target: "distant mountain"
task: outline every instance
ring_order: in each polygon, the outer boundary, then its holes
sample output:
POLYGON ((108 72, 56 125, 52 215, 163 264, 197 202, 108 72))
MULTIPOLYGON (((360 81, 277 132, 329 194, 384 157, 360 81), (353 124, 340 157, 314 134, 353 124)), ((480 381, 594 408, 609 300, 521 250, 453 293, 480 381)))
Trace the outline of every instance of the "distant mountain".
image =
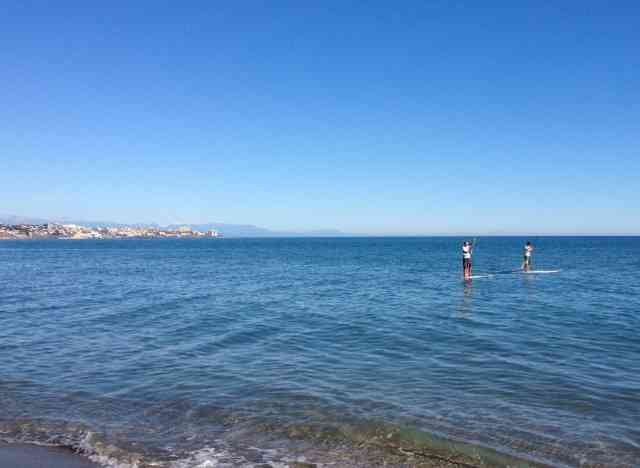
POLYGON ((42 218, 26 217, 11 215, 0 215, 0 224, 16 225, 19 224, 43 224, 48 222, 47 220, 42 218))
POLYGON ((216 230, 226 237, 331 237, 344 236, 347 235, 337 230, 315 230, 295 232, 283 231, 276 231, 254 225, 242 224, 211 223, 189 224, 172 224, 164 227, 154 223, 145 223, 129 224, 107 221, 91 221, 66 218, 44 218, 26 217, 11 215, 0 215, 0 224, 43 224, 47 223, 68 224, 73 224, 90 227, 102 227, 106 226, 115 227, 135 227, 176 229, 180 227, 186 227, 203 232, 211 230, 216 230))
POLYGON ((217 223, 191 224, 185 223, 187 224, 173 224, 166 226, 169 229, 176 229, 185 226, 195 230, 205 232, 211 230, 216 230, 226 237, 271 237, 273 233, 270 230, 252 225, 241 225, 217 223))
POLYGON ((215 230, 221 233, 226 237, 324 237, 345 236, 345 234, 337 230, 321 230, 299 231, 275 231, 253 225, 242 225, 219 223, 207 223, 203 224, 177 224, 166 226, 170 229, 176 229, 182 226, 188 227, 194 230, 202 231, 215 230))
POLYGON ((93 228, 106 226, 115 227, 160 227, 156 224, 152 223, 143 223, 129 224, 110 221, 92 221, 69 218, 48 218, 28 217, 12 215, 4 215, 0 214, 0 224, 45 224, 49 223, 58 224, 74 224, 93 228))

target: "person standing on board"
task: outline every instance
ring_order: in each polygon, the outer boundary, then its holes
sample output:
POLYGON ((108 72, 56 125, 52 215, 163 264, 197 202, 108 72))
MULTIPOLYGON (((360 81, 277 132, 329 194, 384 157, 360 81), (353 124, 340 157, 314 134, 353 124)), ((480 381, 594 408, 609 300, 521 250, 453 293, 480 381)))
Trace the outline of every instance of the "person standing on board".
POLYGON ((524 248, 524 258, 522 268, 524 271, 528 271, 531 269, 532 263, 532 253, 534 249, 534 248, 528 240, 524 248))
POLYGON ((462 247, 463 257, 463 271, 464 279, 470 279, 472 272, 472 265, 471 258, 473 250, 473 247, 471 243, 465 240, 462 247))

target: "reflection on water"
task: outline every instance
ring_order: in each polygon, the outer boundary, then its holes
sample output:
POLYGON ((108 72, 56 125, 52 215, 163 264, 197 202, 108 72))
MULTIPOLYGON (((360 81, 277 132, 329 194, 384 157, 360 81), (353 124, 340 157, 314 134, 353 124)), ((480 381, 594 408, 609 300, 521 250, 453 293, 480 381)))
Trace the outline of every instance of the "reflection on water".
POLYGON ((473 311, 472 309, 473 305, 472 301, 473 289, 473 281, 463 281, 462 295, 462 299, 459 310, 461 318, 468 318, 473 311))

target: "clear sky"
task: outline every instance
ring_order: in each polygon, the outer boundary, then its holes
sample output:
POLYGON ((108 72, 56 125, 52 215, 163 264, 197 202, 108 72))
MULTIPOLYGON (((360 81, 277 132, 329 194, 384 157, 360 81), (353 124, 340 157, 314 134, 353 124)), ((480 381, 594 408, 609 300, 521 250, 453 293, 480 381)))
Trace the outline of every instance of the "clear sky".
POLYGON ((377 234, 484 233, 640 233, 640 2, 570 1, 548 2, 392 1, 256 1, 129 2, 125 1, 2 2, 0 22, 0 213, 44 217, 68 217, 126 222, 204 222, 251 223, 275 229, 337 228, 348 232, 377 234))

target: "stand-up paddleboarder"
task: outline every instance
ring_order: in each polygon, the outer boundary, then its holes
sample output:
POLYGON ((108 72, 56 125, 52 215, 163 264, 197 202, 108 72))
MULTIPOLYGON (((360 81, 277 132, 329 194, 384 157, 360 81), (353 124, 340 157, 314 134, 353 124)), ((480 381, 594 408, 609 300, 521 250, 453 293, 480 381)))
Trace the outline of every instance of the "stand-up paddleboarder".
POLYGON ((531 269, 532 263, 532 253, 534 249, 534 248, 529 241, 527 241, 524 247, 522 268, 524 271, 528 271, 531 269))
POLYGON ((468 241, 464 241, 462 248, 463 258, 463 270, 464 280, 469 279, 472 275, 472 264, 471 260, 473 249, 473 245, 468 241))

